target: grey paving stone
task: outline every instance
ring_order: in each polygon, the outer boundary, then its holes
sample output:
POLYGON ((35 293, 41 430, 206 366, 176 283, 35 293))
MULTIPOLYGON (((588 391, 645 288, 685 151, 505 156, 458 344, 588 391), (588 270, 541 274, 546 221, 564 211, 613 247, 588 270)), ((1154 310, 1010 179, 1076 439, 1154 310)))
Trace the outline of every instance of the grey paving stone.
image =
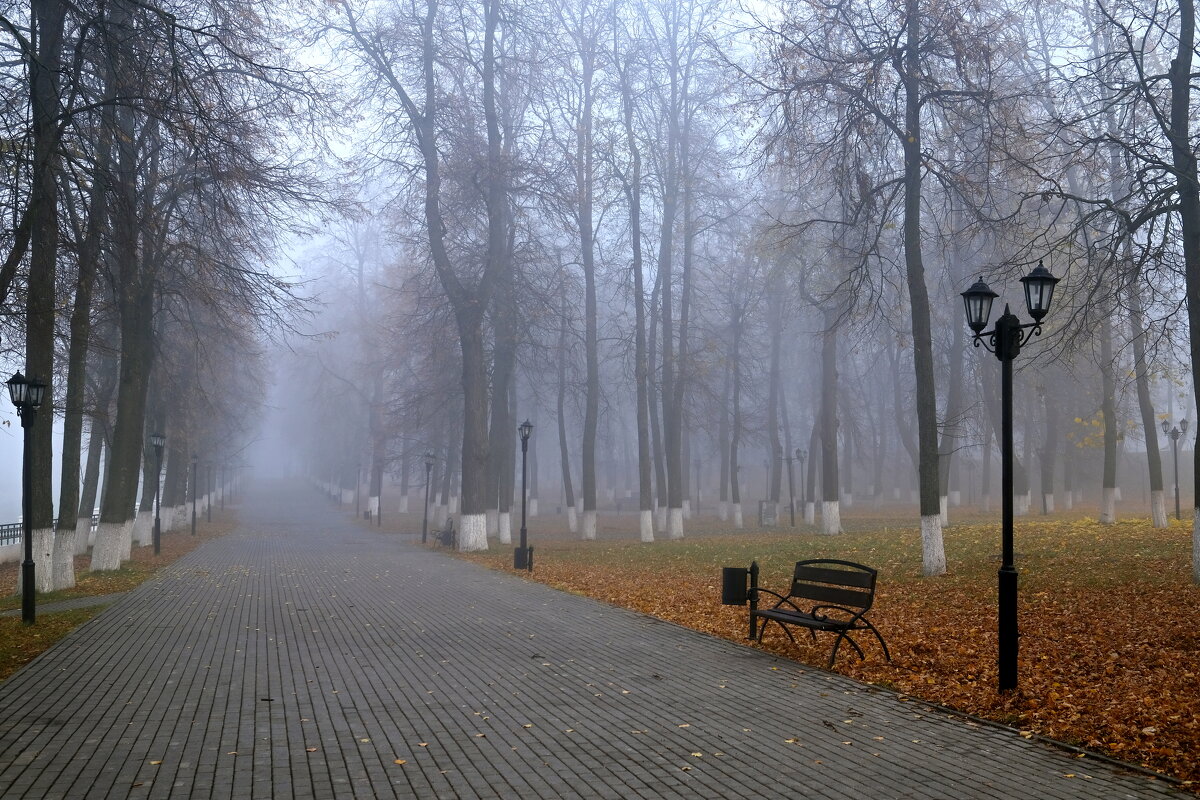
POLYGON ((302 489, 274 487, 243 503, 240 529, 205 545, 115 603, 0 686, 0 797, 11 798, 504 798, 665 798, 783 796, 806 798, 977 798, 1089 800, 1186 796, 1163 783, 1088 759, 1078 759, 1004 729, 971 723, 751 649, 475 566, 359 526, 302 489))

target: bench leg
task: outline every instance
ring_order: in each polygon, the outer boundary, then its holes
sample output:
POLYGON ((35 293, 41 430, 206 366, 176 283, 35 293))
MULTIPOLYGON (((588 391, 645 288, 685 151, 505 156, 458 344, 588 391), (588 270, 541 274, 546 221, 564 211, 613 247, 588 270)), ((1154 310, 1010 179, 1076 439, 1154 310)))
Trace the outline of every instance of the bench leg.
POLYGON ((854 640, 848 636, 848 631, 843 630, 839 633, 832 650, 830 658, 827 667, 828 669, 832 669, 835 661, 839 646, 843 640, 847 641, 855 650, 861 660, 865 660, 864 653, 854 640))
POLYGON ((883 638, 874 625, 865 619, 859 620, 873 633, 879 642, 884 653, 887 661, 891 662, 890 653, 883 638))

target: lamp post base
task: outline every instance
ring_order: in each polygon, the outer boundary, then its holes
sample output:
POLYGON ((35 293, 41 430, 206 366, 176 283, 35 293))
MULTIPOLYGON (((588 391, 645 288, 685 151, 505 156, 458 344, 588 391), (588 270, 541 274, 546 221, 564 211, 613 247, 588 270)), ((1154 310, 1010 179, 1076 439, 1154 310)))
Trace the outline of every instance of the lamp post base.
POLYGON ((519 570, 533 571, 533 552, 534 548, 517 546, 514 550, 513 568, 519 570))
POLYGON ((22 620, 24 625, 31 625, 35 623, 35 563, 31 560, 22 561, 21 571, 22 587, 22 620))
POLYGON ((1018 584, 1018 572, 1013 566, 1004 566, 998 571, 999 605, 999 630, 998 689, 1002 692, 1017 688, 1017 676, 1019 641, 1017 610, 1018 584))

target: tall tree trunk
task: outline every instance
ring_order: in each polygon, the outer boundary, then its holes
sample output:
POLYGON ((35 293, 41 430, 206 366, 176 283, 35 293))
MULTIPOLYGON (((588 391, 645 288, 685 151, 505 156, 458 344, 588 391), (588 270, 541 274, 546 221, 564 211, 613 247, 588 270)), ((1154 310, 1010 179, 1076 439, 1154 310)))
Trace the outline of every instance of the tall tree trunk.
POLYGON ((731 351, 732 419, 729 440, 729 469, 731 496, 731 510, 734 527, 740 530, 743 526, 743 521, 739 467, 739 446, 743 423, 743 416, 741 398, 741 349, 744 325, 743 323, 744 311, 736 302, 731 307, 730 331, 731 337, 731 351))
POLYGON ((599 374, 596 283, 594 258, 593 177, 594 173, 592 136, 593 114, 593 79, 595 55, 595 40, 586 41, 579 54, 582 60, 582 104, 576 142, 577 219, 585 286, 585 345, 586 379, 585 407, 581 453, 582 457, 583 511, 581 537, 586 540, 595 539, 597 518, 596 443, 600 393, 599 374))
POLYGON ((571 473, 571 466, 566 423, 567 349, 569 322, 565 283, 560 293, 560 326, 558 346, 558 375, 557 414, 562 482, 570 532, 574 533, 577 529, 575 497, 571 473))
POLYGON ((821 333, 821 400, 819 414, 820 420, 822 517, 822 534, 835 535, 843 532, 840 521, 840 488, 839 475, 837 399, 838 395, 837 340, 838 327, 841 315, 839 307, 824 311, 824 327, 821 333))
POLYGON ((730 497, 729 488, 731 478, 730 459, 730 403, 732 384, 732 361, 726 360, 723 366, 724 376, 723 381, 722 400, 719 413, 718 434, 718 449, 720 453, 720 479, 718 514, 720 520, 725 522, 728 518, 730 497))
POLYGON ((31 7, 31 32, 28 68, 34 156, 29 204, 30 224, 30 258, 25 303, 26 318, 25 375, 46 382, 45 399, 32 425, 23 431, 29 454, 30 485, 29 512, 32 530, 36 591, 50 591, 54 585, 53 554, 54 550, 52 469, 53 465, 54 384, 54 333, 56 313, 56 280, 58 237, 58 174, 60 167, 59 80, 67 4, 61 0, 33 0, 31 7))
POLYGON ((904 252, 909 294, 917 408, 919 461, 918 466, 919 479, 923 574, 928 576, 942 575, 946 570, 939 497, 936 390, 935 386, 929 301, 921 250, 921 185, 924 166, 921 148, 920 112, 920 37, 918 0, 906 0, 906 38, 904 74, 906 113, 903 146, 905 163, 904 182, 904 252))
POLYGON ((1102 498, 1102 503, 1099 520, 1103 524, 1112 524, 1116 522, 1117 451, 1117 440, 1120 430, 1120 425, 1117 417, 1115 377, 1115 366, 1113 362, 1112 328, 1109 314, 1103 313, 1099 334, 1101 338, 1101 365, 1102 389, 1101 408, 1104 421, 1104 444, 1102 498))

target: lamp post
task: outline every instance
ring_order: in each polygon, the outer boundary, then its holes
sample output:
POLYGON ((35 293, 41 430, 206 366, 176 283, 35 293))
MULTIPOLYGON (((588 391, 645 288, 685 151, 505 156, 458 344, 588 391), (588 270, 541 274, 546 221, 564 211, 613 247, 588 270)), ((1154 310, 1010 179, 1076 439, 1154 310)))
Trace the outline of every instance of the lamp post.
POLYGON ((46 384, 34 378, 29 380, 18 371, 7 382, 10 398, 17 410, 23 431, 22 484, 22 503, 24 556, 21 567, 22 595, 22 620, 24 625, 32 625, 35 621, 35 567, 32 544, 32 498, 30 430, 36 420, 37 410, 43 401, 46 384))
POLYGON ((207 522, 211 523, 212 519, 212 508, 213 504, 212 500, 213 486, 213 462, 209 461, 207 464, 206 477, 206 506, 207 522))
POLYGON ((522 455, 522 512, 519 545, 514 552, 514 569, 525 569, 529 571, 533 570, 532 549, 527 546, 526 508, 527 498, 527 462, 528 442, 533 429, 532 423, 528 419, 519 425, 518 430, 521 439, 522 455))
MULTIPOLYGON (((789 454, 786 457, 789 486, 790 520, 791 527, 795 527, 795 506, 794 485, 793 456, 789 454)), ((801 451, 797 450, 797 454, 801 451)))
POLYGON ((805 461, 808 453, 802 449, 796 448, 795 455, 799 461, 800 465, 801 499, 802 505, 807 509, 807 485, 805 479, 805 461))
POLYGON ((1012 409, 1012 363, 1024 342, 1042 333, 1041 322, 1049 310, 1055 285, 1059 281, 1039 262, 1037 267, 1022 279, 1027 310, 1034 322, 1023 324, 1007 307, 991 331, 984 331, 990 317, 992 302, 998 295, 980 279, 963 294, 967 324, 973 332, 974 347, 983 347, 996 355, 1002 365, 1002 413, 1001 436, 1002 464, 1002 564, 998 573, 998 687, 1001 692, 1017 687, 1018 640, 1017 599, 1018 573, 1013 562, 1013 436, 1012 409))
POLYGON ((426 543, 427 539, 428 513, 429 505, 430 485, 431 471, 435 458, 434 454, 430 451, 426 451, 424 455, 424 462, 426 471, 425 482, 425 493, 423 517, 422 528, 422 544, 426 543))
POLYGON ((160 506, 160 493, 163 449, 165 445, 165 436, 160 433, 152 433, 150 439, 156 455, 157 463, 155 494, 155 517, 153 534, 154 555, 160 555, 161 539, 160 506))
POLYGON ((1188 419, 1181 419, 1177 427, 1171 427, 1167 419, 1161 422, 1163 432, 1171 439, 1173 451, 1174 472, 1175 511, 1177 520, 1181 519, 1178 471, 1178 440, 1186 433, 1188 426, 1188 419))
POLYGON ((197 506, 198 478, 198 455, 193 454, 192 459, 192 495, 191 536, 196 536, 197 506))

